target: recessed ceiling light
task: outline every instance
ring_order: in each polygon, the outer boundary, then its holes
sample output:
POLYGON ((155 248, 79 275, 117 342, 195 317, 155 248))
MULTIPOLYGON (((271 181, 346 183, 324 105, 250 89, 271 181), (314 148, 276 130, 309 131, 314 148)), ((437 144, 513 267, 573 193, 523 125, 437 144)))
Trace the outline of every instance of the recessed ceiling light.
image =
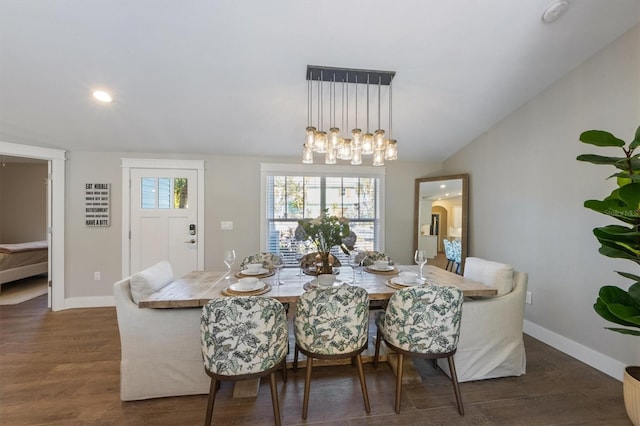
POLYGON ((441 184, 440 187, 440 188, 444 188, 447 186, 445 184, 441 184))
POLYGON ((112 96, 108 93, 104 91, 100 90, 95 90, 93 93, 93 97, 99 101, 101 102, 108 103, 112 102, 112 96))
POLYGON ((555 21, 567 10, 569 6, 569 2, 566 0, 559 0, 553 2, 544 12, 542 16, 542 20, 546 23, 550 23, 555 21))

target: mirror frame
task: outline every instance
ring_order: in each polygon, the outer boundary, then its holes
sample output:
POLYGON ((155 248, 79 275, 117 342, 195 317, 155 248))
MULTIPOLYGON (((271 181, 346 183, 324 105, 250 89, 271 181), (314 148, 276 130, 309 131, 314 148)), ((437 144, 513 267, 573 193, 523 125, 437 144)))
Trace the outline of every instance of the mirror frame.
POLYGON ((439 176, 420 178, 415 179, 414 196, 414 229, 413 246, 414 253, 418 248, 419 218, 420 192, 420 184, 426 182, 435 182, 439 181, 461 179, 462 181, 462 227, 461 234, 462 246, 460 273, 463 274, 465 260, 468 254, 468 224, 469 202, 469 174, 456 174, 458 175, 439 176))

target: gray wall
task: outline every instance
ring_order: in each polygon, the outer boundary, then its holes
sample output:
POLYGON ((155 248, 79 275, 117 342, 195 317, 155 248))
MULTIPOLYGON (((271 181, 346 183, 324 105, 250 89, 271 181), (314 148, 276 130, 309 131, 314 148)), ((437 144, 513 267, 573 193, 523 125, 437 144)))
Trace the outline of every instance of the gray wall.
POLYGON ((6 162, 0 168, 0 242, 11 243, 45 240, 47 224, 46 220, 47 184, 47 164, 43 162, 39 164, 6 162))
MULTIPOLYGON (((112 296, 112 284, 121 278, 121 257, 122 195, 121 158, 153 158, 196 159, 205 161, 205 270, 224 270, 223 255, 224 248, 234 248, 240 258, 260 250, 260 163, 265 162, 282 163, 299 162, 299 158, 264 158, 252 157, 161 155, 145 153, 98 153, 68 152, 66 164, 66 201, 65 236, 66 240, 65 263, 65 298, 112 296), (111 183, 111 226, 103 228, 85 227, 84 222, 84 184, 90 182, 111 183), (233 231, 220 231, 220 221, 234 221, 233 231), (101 271, 101 281, 94 281, 94 274, 101 271)), ((438 165, 396 161, 386 166, 386 252, 394 259, 403 263, 412 263, 413 238, 413 213, 414 179, 435 173, 442 166, 438 165)))
POLYGON ((627 364, 640 363, 639 339, 604 330, 607 323, 595 314, 592 307, 601 285, 614 284, 627 288, 631 283, 612 272, 618 270, 639 273, 633 262, 609 259, 598 253, 598 244, 591 232, 594 227, 614 222, 610 219, 584 208, 583 201, 592 198, 601 199, 615 187, 615 180, 605 180, 614 170, 610 167, 593 165, 576 161, 577 155, 598 150, 577 141, 581 132, 590 129, 608 130, 625 141, 631 141, 640 122, 640 31, 637 26, 629 32, 492 128, 444 163, 444 169, 451 173, 470 172, 470 255, 513 264, 515 268, 529 273, 529 289, 533 294, 533 304, 526 306, 526 319, 566 338, 627 364))

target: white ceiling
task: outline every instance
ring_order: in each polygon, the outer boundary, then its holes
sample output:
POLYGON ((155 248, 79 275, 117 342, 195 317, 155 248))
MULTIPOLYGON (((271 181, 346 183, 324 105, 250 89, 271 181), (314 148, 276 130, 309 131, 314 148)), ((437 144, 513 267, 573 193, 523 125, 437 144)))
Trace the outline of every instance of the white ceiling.
POLYGON ((236 1, 152 0, 57 0, 43 1, 3 0, 0 4, 0 141, 73 150, 257 155, 299 157, 307 119, 306 65, 314 65, 396 71, 393 87, 393 131, 398 143, 400 161, 436 161, 444 160, 640 21, 640 0, 570 0, 570 9, 553 24, 542 23, 541 16, 552 0, 437 0, 356 1, 254 0, 236 1), (93 88, 108 88, 114 96, 113 104, 99 104, 90 97, 93 88))

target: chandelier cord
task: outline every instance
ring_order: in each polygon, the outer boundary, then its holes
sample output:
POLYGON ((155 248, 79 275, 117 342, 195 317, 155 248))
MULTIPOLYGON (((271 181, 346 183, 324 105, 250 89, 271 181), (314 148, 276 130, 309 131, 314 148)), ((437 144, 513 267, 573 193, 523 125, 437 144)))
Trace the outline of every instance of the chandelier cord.
POLYGON ((369 124, 369 75, 367 75, 367 116, 367 123, 366 132, 369 133, 370 133, 369 124))

